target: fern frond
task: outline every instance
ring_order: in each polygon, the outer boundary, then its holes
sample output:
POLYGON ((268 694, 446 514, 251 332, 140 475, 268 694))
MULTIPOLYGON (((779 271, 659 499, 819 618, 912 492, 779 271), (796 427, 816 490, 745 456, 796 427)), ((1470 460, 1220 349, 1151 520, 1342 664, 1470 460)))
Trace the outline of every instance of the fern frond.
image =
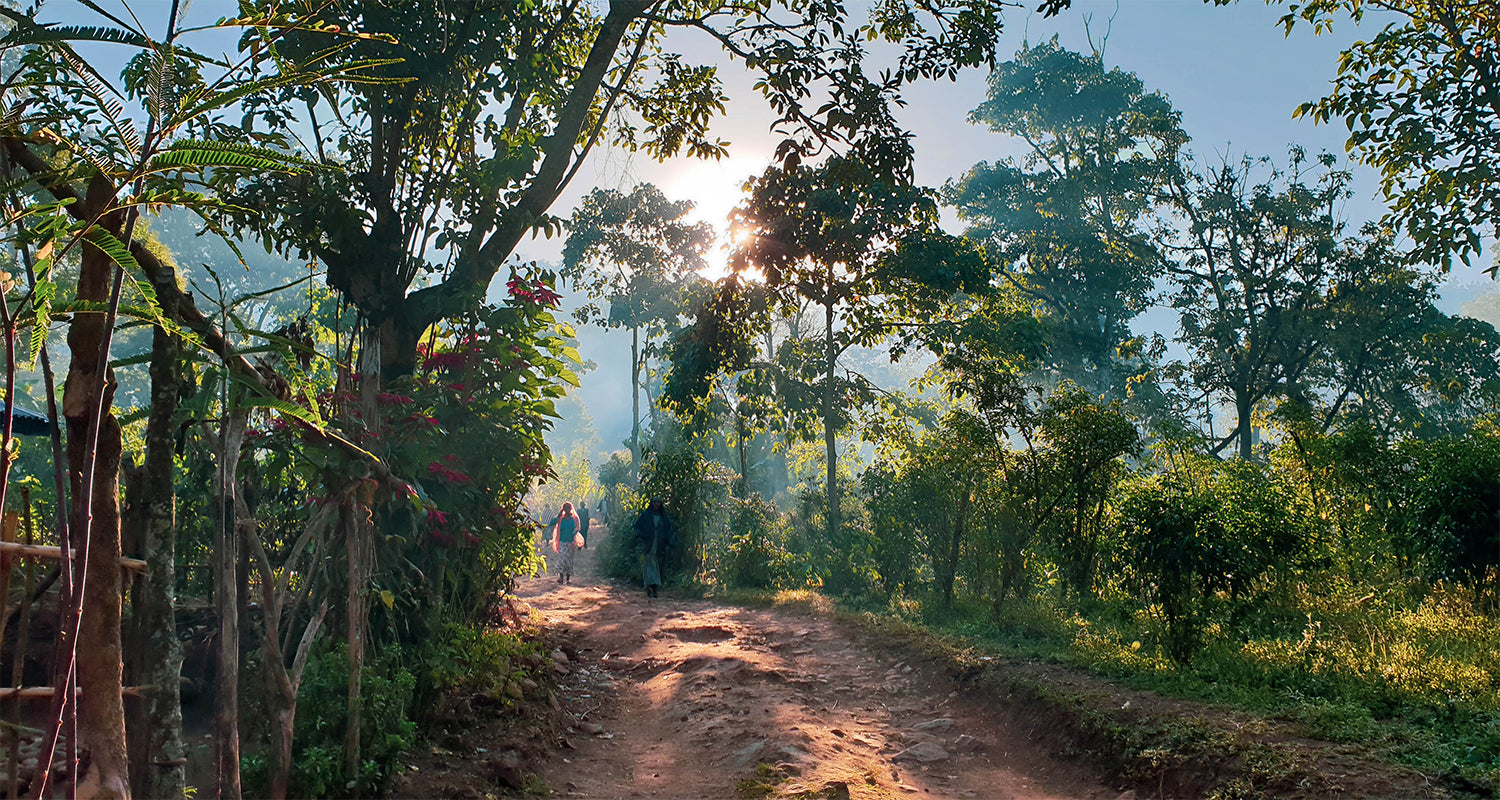
POLYGON ((47 45, 62 42, 91 42, 119 44, 147 49, 152 47, 150 40, 133 31, 110 27, 49 24, 43 25, 39 24, 28 28, 17 26, 0 39, 0 48, 47 45))
MULTIPOLYGON (((169 130, 206 113, 235 105, 250 95, 288 86, 312 86, 327 82, 355 82, 354 78, 363 78, 352 74, 357 71, 401 62, 401 59, 366 59, 360 61, 316 70, 292 69, 238 86, 231 90, 209 94, 200 90, 183 99, 185 107, 165 123, 164 128, 169 130)), ((359 82, 368 82, 378 79, 371 78, 359 82)), ((399 82, 399 78, 387 82, 399 82)))
POLYGON ((318 430, 324 430, 324 424, 320 416, 306 408, 275 397, 263 395, 256 395, 246 399, 245 403, 248 407, 269 409, 304 422, 318 430))
MULTIPOLYGON (((30 339, 30 362, 34 364, 37 360, 49 332, 52 312, 52 302, 56 293, 56 284, 49 280, 39 279, 32 290, 31 295, 33 326, 30 339)), ((46 274, 43 264, 38 264, 40 274, 46 274)))
MULTIPOLYGON (((144 32, 136 30, 121 18, 106 10, 93 0, 76 0, 79 2, 114 23, 121 28, 128 30, 144 38, 145 36, 144 32)), ((148 39, 148 47, 151 46, 148 39)), ((129 7, 127 6, 127 12, 129 12, 129 7)))
MULTIPOLYGON (((207 167, 230 167, 301 174, 326 166, 319 162, 268 148, 238 142, 211 140, 180 140, 151 159, 152 172, 162 168, 207 167)), ((337 165, 326 165, 330 168, 338 169, 337 165)))
POLYGON ((84 84, 118 136, 121 143, 132 157, 138 157, 140 150, 140 142, 133 123, 124 117, 123 107, 120 101, 107 96, 107 92, 119 97, 118 92, 111 86, 85 61, 65 43, 55 43, 54 49, 69 65, 84 84))
POLYGON ((117 265, 125 270, 127 274, 133 274, 139 272, 140 268, 138 263, 125 244, 107 230, 98 226, 90 227, 85 233, 83 237, 104 253, 117 265))

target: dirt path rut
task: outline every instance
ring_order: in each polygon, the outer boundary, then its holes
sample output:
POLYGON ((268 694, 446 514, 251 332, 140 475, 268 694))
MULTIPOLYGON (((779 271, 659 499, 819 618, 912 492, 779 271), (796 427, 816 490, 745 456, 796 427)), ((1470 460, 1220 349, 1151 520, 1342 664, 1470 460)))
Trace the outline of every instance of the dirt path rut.
POLYGON ((726 607, 707 601, 647 597, 639 590, 595 579, 589 549, 571 586, 547 577, 523 583, 517 594, 568 634, 574 655, 562 653, 557 665, 566 707, 576 721, 563 749, 542 769, 540 777, 558 796, 584 798, 675 798, 698 800, 746 796, 746 780, 776 786, 777 795, 828 798, 980 798, 984 800, 1113 799, 1123 795, 1086 764, 1052 758, 1000 710, 973 700, 946 675, 935 675, 828 620, 773 610, 726 607))

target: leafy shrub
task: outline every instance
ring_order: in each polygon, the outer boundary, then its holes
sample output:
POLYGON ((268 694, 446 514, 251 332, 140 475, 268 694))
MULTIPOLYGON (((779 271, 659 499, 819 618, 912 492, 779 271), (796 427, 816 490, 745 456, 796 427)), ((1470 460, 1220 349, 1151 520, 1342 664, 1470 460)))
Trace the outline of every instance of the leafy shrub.
MULTIPOLYGON (((723 465, 707 460, 676 426, 664 425, 652 434, 658 447, 645 458, 641 475, 641 502, 639 508, 644 509, 650 498, 660 498, 673 523, 676 546, 664 565, 667 570, 697 581, 704 562, 706 545, 727 521, 731 473, 723 465)), ((631 514, 615 527, 634 543, 631 528, 637 515, 631 514)))
POLYGON ((1483 604, 1487 579, 1495 581, 1488 600, 1490 606, 1500 602, 1500 431, 1479 429, 1466 436, 1451 436, 1428 442, 1412 444, 1411 449, 1421 472, 1413 483, 1408 535, 1417 549, 1425 555, 1431 577, 1456 580, 1476 590, 1476 600, 1483 604))
POLYGON ((507 684, 527 677, 534 656, 540 653, 540 646, 509 633, 451 624, 438 644, 422 651, 417 658, 417 670, 422 679, 419 695, 423 718, 443 707, 444 696, 465 696, 475 694, 502 696, 507 684))
POLYGON ((404 655, 400 647, 393 646, 366 662, 362 672, 361 754, 363 759, 356 776, 343 773, 343 743, 347 724, 348 660, 346 647, 341 643, 314 656, 308 663, 299 692, 294 745, 291 795, 301 797, 346 797, 356 793, 366 796, 378 794, 399 765, 398 760, 415 742, 417 727, 411 716, 417 682, 413 673, 400 666, 404 655))
POLYGON ((1204 627, 1217 616, 1219 592, 1227 594, 1230 601, 1237 600, 1272 567, 1298 554, 1305 540, 1300 521, 1290 512, 1290 501, 1270 480, 1262 468, 1246 462, 1220 462, 1203 460, 1173 471, 1141 479, 1126 488, 1120 507, 1137 568, 1150 582, 1149 590, 1166 622, 1166 647, 1174 659, 1186 662, 1201 646, 1204 627))
POLYGON ((790 517, 788 547, 793 556, 806 564, 807 584, 819 584, 831 594, 849 597, 857 597, 868 593, 876 586, 878 571, 875 565, 873 539, 869 527, 869 518, 858 496, 851 492, 841 495, 841 526, 831 540, 827 534, 824 512, 826 504, 822 487, 808 486, 796 492, 797 505, 790 517))
POLYGON ((922 560, 922 546, 914 518, 914 500, 911 496, 911 485, 897 465, 881 461, 868 469, 861 475, 861 488, 870 522, 872 554, 876 566, 878 583, 889 599, 903 593, 917 580, 922 560))
POLYGON ((791 581, 788 567, 790 556, 786 548, 786 533, 782 516, 775 506, 756 494, 748 498, 732 500, 728 535, 724 550, 721 580, 730 587, 764 589, 788 587, 791 581))

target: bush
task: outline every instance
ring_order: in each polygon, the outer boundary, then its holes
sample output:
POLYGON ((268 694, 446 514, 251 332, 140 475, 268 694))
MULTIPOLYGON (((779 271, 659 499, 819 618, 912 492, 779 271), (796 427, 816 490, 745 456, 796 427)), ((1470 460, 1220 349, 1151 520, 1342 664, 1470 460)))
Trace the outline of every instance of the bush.
POLYGON ((1410 448, 1420 471, 1411 488, 1412 496, 1408 535, 1415 548, 1425 556, 1431 578, 1455 580, 1475 590, 1476 605, 1486 605, 1485 582, 1492 579, 1494 583, 1487 600, 1490 607, 1500 602, 1500 433, 1480 429, 1466 436, 1451 436, 1429 442, 1413 443, 1410 448))
POLYGON ((314 656, 308 664, 299 690, 290 795, 301 797, 346 797, 356 793, 366 796, 378 794, 399 765, 398 760, 415 742, 417 726, 411 717, 417 682, 413 673, 401 666, 404 654, 396 645, 368 660, 362 671, 361 764, 357 775, 343 773, 343 745, 347 722, 348 660, 346 647, 341 643, 314 656))
POLYGON ((785 522, 776 507, 756 494, 748 498, 732 500, 728 535, 725 544, 720 578, 728 587, 761 589, 788 588, 792 582, 789 566, 791 558, 787 550, 785 522))
POLYGON ((1291 513, 1291 500, 1274 485, 1261 467, 1242 461, 1223 463, 1204 459, 1172 472, 1141 479, 1126 488, 1121 503, 1121 514, 1137 570, 1149 581, 1149 591, 1165 618, 1167 650, 1176 661, 1185 662, 1201 647, 1204 627, 1240 599, 1273 567, 1298 555, 1305 541, 1300 520, 1291 513), (1228 602, 1220 602, 1220 592, 1228 602))
POLYGON ((869 519, 859 498, 852 492, 841 494, 841 526, 832 539, 827 536, 824 512, 826 504, 822 487, 808 487, 796 493, 797 507, 790 516, 788 548, 795 560, 804 561, 808 584, 819 584, 832 595, 856 597, 870 593, 877 584, 878 572, 874 558, 874 539, 869 528, 869 519))
POLYGON ((539 645, 509 633, 450 624, 440 645, 425 649, 418 657, 416 669, 423 680, 418 694, 423 722, 432 720, 432 715, 443 713, 449 699, 462 699, 475 694, 485 694, 499 699, 504 698, 507 685, 525 679, 533 668, 531 663, 541 650, 539 645))
POLYGON ((679 430, 664 426, 652 434, 659 447, 647 455, 642 468, 639 506, 616 526, 630 540, 628 553, 634 554, 633 533, 629 530, 639 512, 651 498, 660 498, 673 523, 676 547, 663 564, 665 572, 683 576, 692 582, 702 582, 700 572, 705 562, 705 547, 727 523, 731 473, 723 465, 707 460, 679 430))

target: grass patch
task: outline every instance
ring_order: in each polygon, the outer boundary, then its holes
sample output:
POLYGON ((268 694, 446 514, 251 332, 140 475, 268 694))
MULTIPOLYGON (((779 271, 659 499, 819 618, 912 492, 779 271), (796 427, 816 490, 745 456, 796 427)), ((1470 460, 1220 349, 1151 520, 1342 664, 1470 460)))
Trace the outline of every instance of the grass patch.
POLYGON ((763 800, 776 796, 780 786, 788 777, 786 771, 774 765, 761 763, 756 766, 754 773, 736 783, 736 796, 744 800, 763 800))

